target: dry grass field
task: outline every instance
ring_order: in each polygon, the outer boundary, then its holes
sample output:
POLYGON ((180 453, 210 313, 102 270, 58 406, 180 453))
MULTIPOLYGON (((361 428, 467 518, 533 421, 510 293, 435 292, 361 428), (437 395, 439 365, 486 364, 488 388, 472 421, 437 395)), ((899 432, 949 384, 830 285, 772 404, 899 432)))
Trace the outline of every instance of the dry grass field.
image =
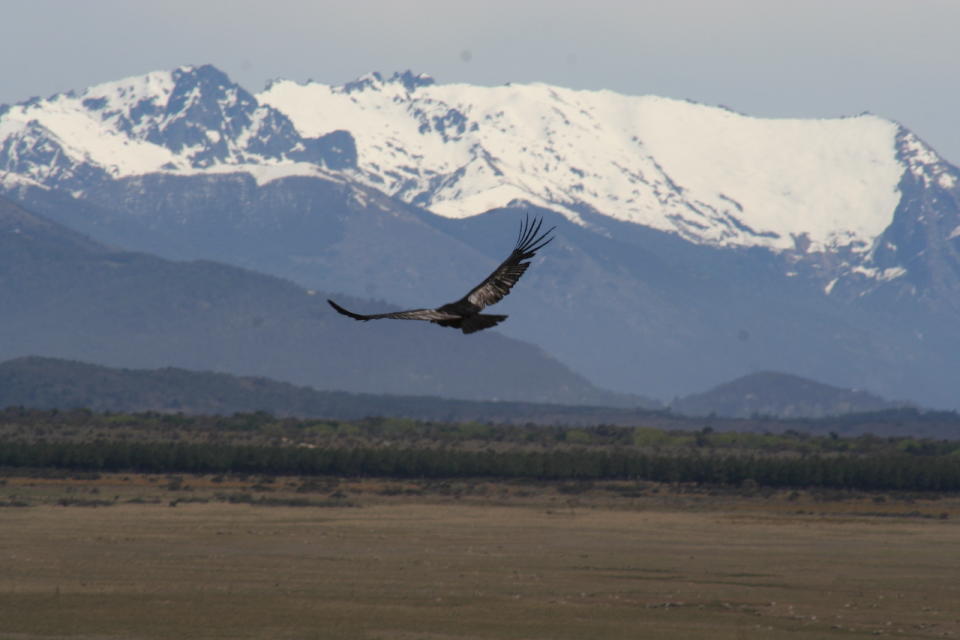
POLYGON ((721 494, 642 484, 560 485, 263 479, 115 475, 80 479, 4 478, 0 484, 0 584, 0 638, 15 640, 78 638, 94 640, 212 638, 415 640, 641 638, 685 639, 960 638, 960 498, 882 495, 817 495, 804 492, 721 494))

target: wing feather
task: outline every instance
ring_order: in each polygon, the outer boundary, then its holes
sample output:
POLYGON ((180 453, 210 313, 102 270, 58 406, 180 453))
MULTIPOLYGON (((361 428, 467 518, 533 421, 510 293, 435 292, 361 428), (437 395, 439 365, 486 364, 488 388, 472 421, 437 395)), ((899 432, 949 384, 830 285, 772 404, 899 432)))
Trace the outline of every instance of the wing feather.
POLYGON ((469 292, 460 302, 466 302, 480 309, 498 302, 508 294, 529 266, 530 262, 524 262, 534 257, 537 252, 551 242, 553 238, 549 236, 555 226, 540 234, 543 218, 536 218, 531 222, 528 216, 522 224, 515 247, 511 253, 484 281, 469 292))
POLYGON ((368 315, 359 314, 349 311, 328 298, 327 302, 338 312, 353 319, 363 321, 378 319, 408 319, 413 320, 436 321, 455 319, 461 316, 443 312, 433 309, 419 309, 368 315))

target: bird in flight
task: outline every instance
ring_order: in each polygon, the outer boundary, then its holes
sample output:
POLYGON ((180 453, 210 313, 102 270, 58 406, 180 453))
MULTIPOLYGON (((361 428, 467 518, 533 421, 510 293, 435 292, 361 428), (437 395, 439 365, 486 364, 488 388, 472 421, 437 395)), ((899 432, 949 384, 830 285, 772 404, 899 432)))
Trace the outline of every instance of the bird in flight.
POLYGON ((484 308, 498 302, 507 295, 529 266, 529 260, 554 238, 549 236, 555 226, 540 234, 543 218, 536 218, 531 221, 528 216, 522 223, 515 247, 508 257, 481 283, 459 300, 433 309, 419 309, 380 314, 364 315, 351 312, 328 298, 328 303, 338 312, 356 320, 365 321, 384 318, 429 321, 442 326, 460 329, 465 335, 494 326, 506 319, 507 315, 480 314, 484 308))

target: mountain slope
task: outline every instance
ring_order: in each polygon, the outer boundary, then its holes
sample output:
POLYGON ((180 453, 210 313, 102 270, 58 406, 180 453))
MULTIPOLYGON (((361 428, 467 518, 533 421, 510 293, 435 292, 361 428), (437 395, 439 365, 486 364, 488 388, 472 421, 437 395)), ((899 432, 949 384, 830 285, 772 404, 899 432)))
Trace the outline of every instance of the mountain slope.
MULTIPOLYGON (((148 255, 108 249, 0 199, 0 359, 34 355, 71 358, 115 366, 140 367, 172 366, 265 376, 318 388, 485 399, 500 399, 605 404, 625 399, 596 389, 535 347, 491 333, 470 341, 453 332, 416 322, 356 323, 340 317, 327 307, 323 297, 283 280, 211 262, 171 262, 148 255)), ((344 303, 362 309, 368 302, 348 297, 344 303)))

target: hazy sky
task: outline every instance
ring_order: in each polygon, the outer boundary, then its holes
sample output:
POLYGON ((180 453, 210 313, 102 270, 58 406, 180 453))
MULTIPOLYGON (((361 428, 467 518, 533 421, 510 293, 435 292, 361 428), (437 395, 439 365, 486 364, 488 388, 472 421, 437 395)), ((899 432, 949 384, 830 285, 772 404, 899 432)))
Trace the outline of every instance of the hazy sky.
POLYGON ((0 103, 18 101, 183 64, 214 63, 253 93, 262 89, 268 79, 277 77, 340 84, 374 69, 388 74, 405 69, 428 73, 441 82, 466 82, 485 85, 540 81, 574 88, 609 89, 628 94, 653 94, 723 105, 751 115, 774 117, 833 117, 869 111, 904 123, 954 164, 960 164, 960 0, 747 0, 567 1, 349 0, 345 2, 184 0, 142 1, 134 0, 27 0, 0 4, 0 103))

